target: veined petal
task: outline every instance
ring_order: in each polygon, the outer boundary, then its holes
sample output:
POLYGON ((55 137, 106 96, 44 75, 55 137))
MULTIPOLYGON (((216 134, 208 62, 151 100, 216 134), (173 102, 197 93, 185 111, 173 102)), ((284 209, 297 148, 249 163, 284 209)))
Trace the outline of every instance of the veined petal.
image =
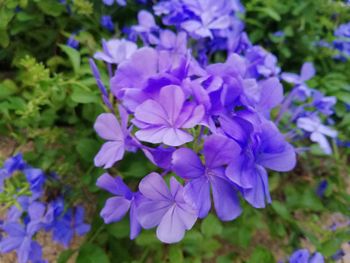
POLYGON ((115 115, 111 113, 101 113, 97 118, 94 125, 94 128, 100 137, 106 140, 112 140, 110 141, 118 140, 123 141, 125 136, 115 115))
POLYGON ((234 220, 236 218, 241 214, 242 210, 236 191, 233 186, 226 180, 217 176, 213 176, 211 179, 211 183, 214 203, 215 209, 218 216, 221 220, 226 221, 234 220))
POLYGON ((124 155, 125 150, 124 145, 124 141, 110 141, 103 144, 100 150, 97 154, 94 159, 95 166, 99 167, 103 167, 102 166, 106 169, 111 167, 115 164, 114 163, 122 159, 124 155))
POLYGON ((165 214, 162 218, 156 232, 159 239, 161 241, 165 243, 175 243, 180 241, 184 236, 185 230, 186 228, 180 217, 176 208, 175 203, 165 214))
POLYGON ((112 222, 116 222, 121 220, 125 215, 129 209, 130 205, 130 200, 124 199, 126 198, 122 197, 117 196, 119 197, 114 197, 107 199, 107 200, 103 209, 102 209, 100 214, 106 224, 108 224, 112 222))
POLYGON ((200 177, 204 175, 204 167, 201 161, 195 152, 194 152, 190 149, 186 148, 182 148, 175 151, 172 156, 172 168, 175 173, 179 176, 185 179, 192 179, 200 177))

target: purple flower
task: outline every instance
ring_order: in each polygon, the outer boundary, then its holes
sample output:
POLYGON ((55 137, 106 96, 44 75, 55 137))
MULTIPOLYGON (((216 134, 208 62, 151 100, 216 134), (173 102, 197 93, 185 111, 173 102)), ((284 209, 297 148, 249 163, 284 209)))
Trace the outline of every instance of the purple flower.
POLYGON ((94 125, 95 130, 102 139, 108 140, 102 146, 100 150, 95 157, 94 160, 95 165, 99 167, 103 166, 106 169, 112 167, 114 163, 122 159, 124 155, 125 149, 126 131, 120 125, 117 119, 114 114, 110 113, 103 113, 98 116, 94 125))
POLYGON ((321 148, 324 152, 326 154, 331 154, 332 150, 326 137, 327 136, 331 137, 332 138, 336 138, 337 136, 337 131, 334 130, 322 124, 320 119, 316 117, 302 117, 298 119, 297 120, 297 126, 307 132, 310 133, 310 137, 311 141, 318 143, 321 148))
POLYGON ((149 229, 157 226, 157 236, 163 243, 175 243, 180 241, 184 237, 185 231, 191 229, 197 218, 197 211, 184 200, 183 193, 183 188, 173 176, 170 180, 170 190, 161 176, 156 173, 152 173, 143 178, 139 185, 139 189, 142 196, 137 206, 137 213, 138 219, 142 227, 149 229))
POLYGON ((38 255, 41 259, 41 246, 37 242, 32 240, 33 233, 30 233, 27 231, 25 226, 19 223, 11 222, 13 223, 8 223, 2 226, 2 229, 7 233, 7 237, 3 238, 0 242, 0 249, 1 253, 7 253, 11 251, 16 250, 18 258, 18 263, 27 263, 29 259, 37 263, 38 255))
POLYGON ((126 0, 103 0, 103 3, 106 5, 110 6, 113 5, 116 1, 118 5, 122 6, 126 6, 126 0))
POLYGON ((12 157, 8 158, 4 163, 3 167, 6 171, 9 174, 13 174, 15 171, 22 170, 27 166, 25 161, 23 160, 23 156, 20 152, 12 157))
POLYGON ((25 175, 27 180, 30 185, 30 189, 34 198, 40 197, 43 191, 43 187, 45 183, 45 176, 44 172, 40 169, 36 168, 27 168, 23 170, 23 172, 25 175))
POLYGON ((140 140, 152 143, 163 143, 170 146, 178 146, 193 140, 193 136, 182 129, 192 128, 200 123, 204 115, 204 107, 201 105, 196 105, 191 102, 186 102, 186 98, 184 93, 180 86, 173 85, 169 85, 162 88, 157 100, 147 100, 138 106, 135 111, 135 115, 134 124, 141 129, 135 133, 136 137, 140 140))
POLYGON ((41 246, 37 242, 32 240, 35 233, 43 227, 41 219, 43 215, 45 210, 45 206, 39 202, 35 202, 30 205, 28 209, 29 221, 27 225, 23 225, 17 222, 8 222, 0 227, 7 233, 7 236, 0 241, 0 249, 1 253, 7 253, 11 251, 16 250, 18 257, 18 261, 21 263, 26 263, 29 259, 33 262, 38 262, 41 258, 41 246))
POLYGON ((327 116, 331 115, 334 113, 334 109, 333 108, 335 105, 337 101, 336 97, 332 96, 325 96, 320 92, 316 90, 314 90, 313 93, 313 101, 312 103, 313 105, 318 111, 327 116))
POLYGON ((328 181, 326 180, 322 180, 318 185, 316 191, 316 193, 320 198, 323 197, 324 194, 328 187, 328 181))
MULTIPOLYGON (((294 149, 290 144, 286 142, 282 134, 280 134, 276 126, 271 122, 268 122, 261 124, 259 130, 251 135, 250 142, 240 156, 230 163, 226 170, 226 176, 234 183, 241 188, 244 197, 253 207, 260 208, 264 208, 266 204, 271 202, 268 186, 268 178, 265 168, 277 171, 288 171, 294 168, 296 161, 296 155, 294 149)), ((233 124, 227 123, 223 130, 231 137, 238 136, 235 134, 230 134, 235 131, 235 130, 229 126, 233 124)))
POLYGON ((155 22, 154 18, 152 14, 145 10, 141 10, 138 14, 138 25, 135 25, 131 27, 131 32, 136 34, 139 35, 145 44, 156 44, 158 43, 158 39, 157 34, 159 29, 155 22))
POLYGON ((303 64, 301 71, 300 76, 296 74, 292 73, 283 73, 281 74, 281 78, 285 81, 293 84, 297 87, 294 88, 297 90, 297 94, 299 98, 303 100, 311 95, 311 91, 309 87, 304 83, 315 76, 315 69, 312 63, 307 62, 303 64))
POLYGON ((71 34, 66 43, 66 45, 74 49, 78 49, 79 45, 79 41, 77 40, 76 40, 75 36, 76 38, 76 34, 74 33, 72 34, 71 34))
POLYGON ((116 196, 110 198, 106 201, 105 205, 100 214, 106 224, 119 221, 124 217, 126 213, 130 210, 130 238, 133 239, 139 234, 141 230, 141 226, 138 222, 136 214, 137 193, 131 192, 127 185, 126 186, 121 177, 113 177, 106 173, 98 178, 96 185, 101 188, 111 193, 116 196))
POLYGON ((52 232, 53 240, 61 244, 66 247, 68 247, 75 233, 81 236, 90 231, 90 225, 85 223, 84 222, 84 207, 77 207, 74 209, 70 208, 63 214, 61 214, 51 223, 49 228, 52 232))
POLYGON ((289 260, 289 263, 324 263, 324 259, 322 255, 321 254, 317 252, 313 254, 311 258, 310 259, 310 254, 308 250, 306 249, 299 249, 292 254, 289 260))
POLYGON ((108 94, 107 90, 102 81, 101 78, 100 74, 96 65, 93 59, 90 58, 89 61, 90 67, 97 84, 97 85, 101 92, 102 99, 106 106, 113 112, 113 107, 110 101, 109 102, 108 94))
POLYGON ((112 20, 112 17, 109 15, 103 15, 100 20, 100 22, 101 26, 108 30, 108 31, 113 32, 114 32, 114 24, 112 20))
POLYGON ((188 181, 184 189, 185 198, 199 209, 199 217, 202 218, 206 217, 211 207, 210 194, 210 187, 211 185, 216 212, 220 219, 226 221, 232 220, 238 217, 241 213, 241 209, 237 195, 236 190, 225 175, 225 170, 224 166, 234 160, 239 156, 241 149, 238 144, 224 136, 220 135, 212 135, 205 140, 203 152, 205 162, 204 166, 197 154, 190 149, 186 148, 181 148, 174 152, 173 157, 173 169, 176 174, 188 181))
POLYGON ((131 56, 137 49, 137 45, 133 42, 123 39, 111 39, 113 40, 106 41, 104 40, 102 41, 103 51, 97 52, 94 54, 94 58, 100 60, 102 60, 107 63, 114 64, 118 64, 131 57, 131 56))
POLYGON ((272 54, 263 49, 262 47, 258 46, 253 46, 246 51, 246 57, 250 64, 248 69, 248 73, 250 77, 257 78, 260 76, 268 77, 272 76, 276 76, 280 73, 281 69, 278 67, 277 62, 277 58, 272 54))

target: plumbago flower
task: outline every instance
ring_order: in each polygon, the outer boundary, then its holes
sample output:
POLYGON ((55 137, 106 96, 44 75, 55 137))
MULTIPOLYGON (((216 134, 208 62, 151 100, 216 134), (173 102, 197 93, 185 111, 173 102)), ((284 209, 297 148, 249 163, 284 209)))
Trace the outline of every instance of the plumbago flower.
POLYGON ((327 151, 324 136, 335 136, 335 132, 320 125, 332 114, 335 98, 326 96, 307 86, 306 82, 314 76, 315 70, 311 63, 304 63, 300 75, 284 72, 281 78, 295 86, 285 99, 277 58, 261 47, 252 45, 244 31, 244 25, 237 17, 237 13, 245 11, 239 2, 230 0, 204 1, 171 0, 158 2, 153 8, 156 14, 161 17, 164 25, 172 26, 176 31, 160 27, 150 12, 142 10, 138 15, 138 24, 128 28, 128 40, 103 41, 103 55, 100 51, 94 57, 113 65, 115 71, 109 70, 111 99, 100 77, 96 65, 90 60, 93 72, 105 103, 110 111, 98 116, 94 127, 99 136, 106 141, 95 157, 95 165, 107 169, 122 161, 125 155, 140 151, 157 167, 156 172, 146 175, 135 189, 128 188, 119 175, 115 176, 105 173, 96 181, 99 187, 114 195, 107 200, 100 214, 106 223, 119 221, 130 211, 130 236, 133 240, 143 228, 148 229, 157 227, 157 236, 162 242, 171 243, 180 241, 188 229, 192 228, 197 218, 205 218, 213 206, 220 220, 227 221, 236 219, 242 213, 241 200, 256 208, 263 208, 271 202, 268 179, 269 170, 283 172, 291 171, 296 163, 295 149, 280 130, 278 124, 288 119, 287 133, 298 127, 327 151), (227 55, 226 61, 218 63, 209 63, 216 51, 224 51, 227 55), (139 38, 144 46, 138 47, 133 43, 139 38), (280 110, 276 120, 273 110, 278 106, 280 110), (170 188, 165 183, 171 171, 170 188), (320 122, 315 123, 315 117, 320 117, 320 122))
POLYGON ((289 259, 289 263, 324 263, 324 257, 318 252, 316 252, 312 255, 310 255, 310 252, 306 249, 300 249, 298 250, 297 250, 291 255, 289 259))
POLYGON ((328 137, 336 139, 338 132, 324 124, 326 121, 331 124, 332 120, 329 118, 334 112, 334 107, 337 101, 335 97, 331 96, 326 96, 321 92, 309 87, 305 82, 313 77, 316 71, 312 63, 307 62, 303 64, 300 75, 292 73, 284 73, 281 75, 282 79, 295 85, 288 96, 285 99, 281 107, 277 121, 285 114, 290 116, 289 121, 296 124, 296 128, 313 142, 316 142, 325 154, 331 154, 332 150, 327 138, 328 137))
POLYGON ((0 170, 5 175, 2 179, 6 181, 0 194, 7 195, 7 199, 14 198, 14 205, 8 209, 6 218, 0 222, 0 230, 4 232, 0 241, 0 252, 5 253, 16 251, 19 263, 35 262, 36 263, 43 263, 48 261, 42 259, 42 247, 35 239, 36 234, 40 231, 52 231, 52 238, 57 242, 67 247, 71 241, 74 234, 83 235, 90 230, 90 225, 84 223, 84 208, 79 206, 65 210, 63 197, 59 197, 49 203, 41 201, 47 197, 44 194, 45 183, 50 179, 41 169, 32 167, 23 160, 22 154, 18 154, 5 161, 4 166, 0 170), (16 181, 24 179, 26 184, 29 185, 29 190, 17 189, 12 185, 9 189, 15 188, 14 193, 7 189, 7 185, 10 184, 13 176, 17 176, 16 181), (24 195, 20 195, 23 191, 24 195), (23 173, 24 176, 20 177, 23 173))
MULTIPOLYGON (((110 89, 118 103, 117 109, 112 101, 105 101, 111 111, 98 116, 94 127, 99 136, 106 140, 95 158, 95 166, 110 168, 121 160, 129 152, 141 151, 155 165, 164 171, 162 175, 152 173, 143 178, 135 191, 128 188, 119 176, 114 177, 106 173, 97 180, 97 186, 115 195, 107 200, 100 214, 106 223, 120 221, 130 209, 130 238, 134 238, 139 234, 141 227, 147 229, 157 227, 157 236, 162 242, 171 243, 180 241, 188 229, 192 228, 197 218, 205 218, 211 209, 211 194, 217 215, 223 221, 235 220, 241 213, 240 196, 256 208, 262 208, 271 202, 268 184, 268 169, 276 171, 289 171, 295 166, 296 158, 294 149, 286 140, 271 120, 270 111, 283 102, 283 88, 277 76, 279 72, 275 58, 260 48, 254 47, 249 50, 249 57, 245 52, 229 54, 225 62, 202 66, 187 47, 187 36, 182 32, 177 34, 169 30, 163 30, 160 34, 156 45, 138 48, 129 56, 123 56, 110 80, 110 89), (170 180, 170 189, 163 178, 171 171, 184 180, 183 185, 173 176, 170 180)), ((97 71, 96 67, 92 62, 94 74, 105 99, 109 97, 97 71)))

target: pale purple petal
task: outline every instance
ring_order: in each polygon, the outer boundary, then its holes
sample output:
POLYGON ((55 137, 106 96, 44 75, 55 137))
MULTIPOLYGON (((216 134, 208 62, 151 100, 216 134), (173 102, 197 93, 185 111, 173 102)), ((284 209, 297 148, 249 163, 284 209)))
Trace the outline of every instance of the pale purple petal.
POLYGON ((285 81, 289 83, 295 84, 299 84, 303 81, 301 81, 299 76, 297 74, 291 73, 282 73, 281 76, 281 78, 285 81))
POLYGON ((318 143, 320 147, 324 152, 324 153, 329 155, 330 154, 332 153, 332 149, 326 137, 322 134, 318 132, 313 132, 310 137, 311 141, 316 142, 318 143))
POLYGON ((94 162, 95 166, 99 167, 103 167, 102 166, 106 169, 111 167, 115 164, 114 163, 122 159, 124 155, 125 149, 124 142, 122 141, 111 141, 103 144, 100 150, 96 156, 95 155, 94 162))
POLYGON ((170 128, 167 128, 163 126, 151 126, 151 127, 140 130, 135 133, 136 138, 142 141, 144 141, 152 143, 159 143, 163 142, 163 138, 170 128))
POLYGON ((324 262, 324 258, 321 253, 316 252, 309 261, 309 263, 324 263, 325 261, 324 262))
MULTIPOLYGON (((159 99, 160 103, 161 101, 162 106, 165 111, 167 116, 167 120, 172 124, 176 124, 175 123, 182 109, 185 100, 185 96, 184 93, 180 87, 175 85, 170 85, 163 87, 160 92, 159 99)), ((150 122, 148 121, 146 120, 146 122, 150 122)), ((159 109, 155 109, 158 110, 159 112, 159 109)))
POLYGON ((94 125, 94 128, 100 137, 106 140, 117 141, 123 141, 125 136, 124 135, 121 128, 119 123, 114 114, 110 113, 103 113, 98 116, 94 125))
POLYGON ((313 78, 316 73, 315 69, 312 63, 308 62, 307 62, 303 64, 301 71, 301 75, 300 77, 302 81, 306 81, 312 78, 313 78))
POLYGON ((184 237, 185 231, 185 226, 182 221, 174 204, 165 214, 162 218, 159 225, 158 225, 156 233, 159 240, 165 243, 174 243, 178 242, 184 237))
POLYGON ((259 84, 261 87, 261 97, 259 103, 259 108, 267 110, 271 109, 277 106, 282 102, 283 98, 283 88, 278 78, 274 77, 273 77, 266 80, 261 81, 259 84))
POLYGON ((184 144, 193 140, 193 136, 186 132, 180 129, 172 128, 166 128, 165 131, 163 139, 163 143, 169 146, 179 146, 184 144))
POLYGON ((191 115, 181 126, 184 128, 192 128, 200 123, 203 119, 205 113, 205 109, 203 105, 197 105, 193 110, 191 115))
POLYGON ((138 221, 141 225, 143 228, 148 229, 152 228, 158 225, 166 212, 170 209, 169 208, 173 203, 166 200, 162 201, 162 200, 153 201, 146 198, 140 198, 140 200, 138 204, 137 205, 137 217, 138 221))
POLYGON ((152 200, 154 200, 167 201, 172 200, 172 196, 165 182, 162 177, 158 174, 154 172, 148 175, 142 179, 139 185, 139 189, 143 196, 152 200))
POLYGON ((135 111, 135 118, 139 120, 141 120, 146 123, 158 125, 167 125, 168 123, 168 118, 169 118, 163 107, 157 102, 153 100, 147 100, 137 107, 135 111))
POLYGON ((102 174, 97 180, 96 184, 98 187, 103 189, 115 195, 126 196, 124 195, 129 195, 131 192, 128 187, 123 181, 121 177, 117 176, 118 177, 113 177, 107 173, 102 174))
POLYGON ((101 212, 100 215, 104 220, 105 223, 108 224, 112 222, 116 222, 121 220, 125 215, 129 209, 131 201, 124 198, 125 197, 121 197, 117 196, 119 197, 112 197, 108 199, 107 200, 104 207, 101 212))

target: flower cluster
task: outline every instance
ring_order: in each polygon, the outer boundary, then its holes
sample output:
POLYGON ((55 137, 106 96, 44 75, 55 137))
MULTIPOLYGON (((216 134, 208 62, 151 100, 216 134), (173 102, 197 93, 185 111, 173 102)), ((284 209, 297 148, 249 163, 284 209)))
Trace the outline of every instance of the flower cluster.
POLYGON ((344 24, 342 24, 335 30, 334 35, 337 39, 333 41, 333 48, 339 52, 339 53, 336 57, 337 59, 344 60, 344 61, 349 59, 350 55, 350 22, 344 24))
POLYGON ((325 154, 331 154, 332 150, 326 137, 337 138, 337 131, 323 124, 325 120, 331 123, 330 117, 334 112, 334 107, 337 101, 335 97, 331 96, 326 96, 318 90, 311 88, 305 83, 315 75, 315 70, 312 63, 307 62, 303 64, 300 75, 292 73, 282 73, 281 78, 285 81, 294 85, 293 89, 285 99, 280 110, 280 117, 285 114, 289 114, 288 123, 296 123, 297 127, 303 132, 304 136, 309 137, 311 141, 318 143, 325 154))
POLYGON ((162 242, 171 243, 180 241, 196 220, 207 216, 213 203, 217 216, 224 221, 235 220, 241 213, 240 196, 255 208, 262 208, 271 202, 267 170, 286 171, 292 170, 296 162, 295 150, 271 119, 271 110, 280 105, 283 100, 283 89, 278 76, 280 72, 276 58, 259 46, 252 46, 241 49, 224 48, 228 54, 226 61, 220 63, 204 64, 198 61, 200 55, 187 48, 190 41, 196 46, 203 39, 218 39, 218 34, 234 29, 230 23, 239 7, 231 1, 220 1, 206 5, 206 1, 164 1, 153 8, 166 15, 164 19, 171 21, 181 15, 186 15, 177 33, 157 26, 152 15, 146 11, 139 12, 139 24, 130 28, 148 45, 139 49, 134 42, 123 39, 103 41, 103 51, 95 53, 95 59, 102 60, 107 63, 110 75, 110 89, 119 106, 115 108, 103 83, 94 61, 90 60, 91 66, 106 105, 111 112, 101 114, 96 121, 94 127, 99 136, 106 141, 93 160, 97 167, 110 168, 123 158, 126 152, 142 151, 149 160, 159 168, 142 179, 136 191, 132 191, 123 181, 121 177, 113 177, 106 172, 99 178, 97 185, 115 196, 108 199, 100 214, 106 223, 119 221, 130 209, 130 237, 135 238, 142 228, 148 229, 157 227, 157 236, 162 242), (178 7, 180 2, 182 8, 179 12, 163 10, 178 7), (174 176, 170 176, 169 188, 165 180, 171 172, 174 176), (199 16, 205 8, 210 8, 206 15, 199 16))
POLYGON ((0 224, 0 228, 4 233, 0 240, 0 249, 1 253, 7 253, 16 250, 19 263, 33 262, 38 263, 47 261, 42 259, 42 249, 40 244, 34 239, 36 234, 40 231, 52 232, 52 236, 53 240, 67 247, 72 239, 75 233, 82 236, 90 230, 90 225, 84 223, 84 208, 80 206, 66 209, 62 195, 47 201, 43 202, 45 182, 49 179, 41 169, 30 167, 23 159, 21 154, 18 154, 5 161, 3 168, 0 169, 0 177, 1 187, 0 194, 6 196, 6 191, 10 188, 14 188, 15 194, 10 195, 14 198, 14 205, 7 207, 7 218, 3 218, 0 224), (20 173, 25 175, 27 183, 29 184, 29 191, 24 191, 15 187, 16 183, 11 184, 11 180, 18 181, 20 173))
POLYGON ((295 150, 277 126, 282 119, 295 126, 286 125, 289 135, 309 136, 312 141, 317 142, 326 153, 330 153, 331 149, 325 136, 335 137, 338 133, 323 124, 324 119, 329 120, 336 100, 308 87, 306 82, 314 76, 315 70, 311 63, 304 63, 300 74, 282 73, 277 64, 277 58, 260 46, 253 46, 243 30, 244 26, 236 14, 245 10, 238 1, 201 1, 172 0, 161 1, 153 7, 155 14, 162 17, 163 25, 175 27, 176 32, 159 26, 150 12, 142 9, 138 14, 138 24, 124 30, 129 39, 103 40, 103 50, 94 55, 95 59, 104 61, 108 67, 112 102, 96 66, 91 58, 90 64, 105 103, 110 112, 101 114, 96 121, 94 127, 99 136, 106 140, 94 160, 95 166, 110 169, 128 153, 140 151, 157 167, 154 172, 144 177, 135 192, 128 188, 121 177, 113 177, 105 172, 96 184, 116 196, 107 200, 101 214, 106 223, 119 221, 130 209, 130 238, 135 238, 143 227, 147 229, 157 227, 157 235, 160 240, 167 243, 179 242, 183 237, 185 231, 193 226, 197 218, 207 217, 213 203, 217 216, 224 221, 234 220, 241 214, 240 197, 256 208, 264 208, 271 200, 268 183, 268 170, 283 172, 293 169, 296 162, 295 150), (225 62, 210 63, 217 53, 223 51, 227 54, 225 62), (285 98, 281 79, 295 86, 285 98), (145 46, 139 48, 136 43, 140 38, 145 46), (170 174, 170 188, 165 184, 170 174), (279 107, 278 116, 272 110, 279 107))
POLYGON ((300 249, 298 250, 297 250, 291 255, 289 259, 289 263, 324 263, 324 258, 321 253, 315 252, 314 254, 310 255, 310 252, 306 249, 300 249))

